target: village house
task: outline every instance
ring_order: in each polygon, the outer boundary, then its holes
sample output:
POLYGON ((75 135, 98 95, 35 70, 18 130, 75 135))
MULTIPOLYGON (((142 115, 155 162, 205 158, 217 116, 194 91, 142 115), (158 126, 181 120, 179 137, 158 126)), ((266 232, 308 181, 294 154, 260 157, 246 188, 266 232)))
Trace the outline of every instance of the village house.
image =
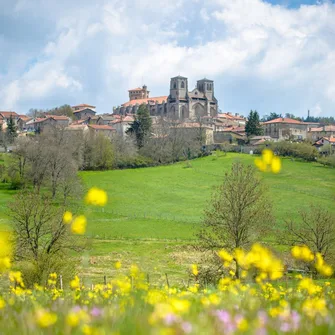
POLYGON ((26 129, 24 129, 28 132, 41 132, 47 127, 66 127, 68 126, 70 122, 70 118, 66 116, 50 115, 46 115, 45 117, 41 118, 35 118, 28 121, 26 121, 25 125, 26 129))
POLYGON ((184 122, 186 123, 181 123, 175 126, 170 127, 182 132, 183 132, 186 137, 186 138, 191 139, 195 141, 198 141, 199 139, 203 139, 203 144, 205 145, 209 145, 214 143, 213 128, 205 125, 203 125, 197 122, 188 122, 190 123, 184 122))
POLYGON ((335 136, 335 125, 324 125, 326 126, 318 127, 314 127, 309 129, 308 132, 308 138, 312 140, 312 141, 316 141, 321 138, 324 137, 330 137, 335 136))
POLYGON ((276 140, 283 140, 287 139, 298 140, 303 140, 307 138, 308 123, 289 118, 278 118, 262 123, 262 127, 264 131, 264 135, 269 136, 276 140))
POLYGON ((91 105, 85 104, 78 104, 80 105, 72 106, 74 116, 76 120, 81 120, 95 117, 96 113, 96 107, 91 105))
POLYGON ((320 153, 325 154, 331 154, 335 153, 335 137, 331 136, 329 137, 322 137, 316 141, 313 145, 314 146, 315 146, 320 153))
POLYGON ((214 142, 217 143, 222 143, 226 142, 233 143, 243 141, 246 139, 245 127, 235 127, 231 126, 227 127, 219 127, 215 124, 214 138, 214 142))
POLYGON ((89 124, 88 127, 90 134, 102 134, 110 138, 116 133, 116 129, 108 125, 101 125, 93 124, 89 124))
POLYGON ((15 112, 11 111, 0 111, 0 120, 3 120, 3 123, 7 124, 11 116, 15 124, 16 124, 20 116, 15 112))
POLYGON ((246 122, 246 118, 245 118, 237 113, 234 114, 236 115, 232 115, 229 111, 228 113, 219 113, 217 117, 217 121, 227 127, 228 126, 240 127, 245 126, 246 122))
POLYGON ((128 91, 129 95, 129 101, 114 109, 113 114, 127 115, 128 114, 136 114, 138 109, 141 104, 145 104, 148 108, 151 116, 157 116, 166 117, 171 119, 188 120, 193 120, 199 117, 208 116, 216 116, 218 112, 218 102, 214 95, 214 82, 206 78, 197 81, 196 87, 191 91, 188 90, 188 80, 186 77, 178 76, 170 79, 170 94, 167 96, 149 97, 149 93, 150 93, 145 85, 141 88, 132 89, 128 91))
POLYGON ((27 130, 27 122, 31 120, 32 120, 32 118, 25 115, 20 115, 17 121, 17 126, 19 131, 23 131, 27 130))
POLYGON ((123 137, 127 136, 126 135, 127 130, 131 127, 131 125, 134 121, 134 117, 130 116, 124 116, 126 117, 122 117, 113 121, 112 121, 111 125, 116 129, 117 134, 121 135, 123 137))

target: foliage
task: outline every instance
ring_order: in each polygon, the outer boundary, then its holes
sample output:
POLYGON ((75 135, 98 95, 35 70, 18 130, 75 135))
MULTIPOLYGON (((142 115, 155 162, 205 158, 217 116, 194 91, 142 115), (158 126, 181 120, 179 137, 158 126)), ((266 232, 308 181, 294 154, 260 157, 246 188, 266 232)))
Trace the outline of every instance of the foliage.
POLYGON ((107 170, 113 168, 114 158, 114 153, 112 145, 110 139, 104 135, 99 133, 97 134, 89 134, 84 138, 83 159, 83 169, 88 170, 107 170))
POLYGON ((319 158, 318 157, 318 162, 323 165, 326 166, 333 167, 334 169, 335 165, 335 155, 333 154, 334 155, 327 156, 323 156, 319 158))
POLYGON ((245 130, 248 137, 252 135, 258 136, 263 134, 263 130, 260 124, 259 115, 257 111, 256 110, 254 111, 251 110, 249 114, 248 119, 245 126, 245 130))
POLYGON ((11 114, 10 117, 7 123, 6 135, 9 143, 13 143, 15 138, 18 136, 17 131, 17 127, 13 118, 11 114))
POLYGON ((292 246, 297 245, 302 245, 306 246, 315 253, 320 253, 324 259, 334 264, 335 258, 335 216, 324 208, 323 207, 311 205, 309 211, 300 211, 300 220, 295 220, 289 219, 285 221, 285 225, 280 238, 280 243, 286 245, 292 246))
MULTIPOLYGON (((226 173, 222 184, 216 188, 209 203, 205 212, 203 226, 198 235, 201 247, 207 250, 216 250, 220 248, 226 248, 230 250, 237 248, 248 248, 255 241, 259 240, 262 235, 272 227, 272 209, 260 180, 256 175, 253 166, 246 166, 239 162, 233 164, 230 172, 226 173)), ((236 276, 239 277, 239 272, 236 276)))
POLYGON ((73 117, 73 111, 70 105, 69 105, 66 104, 59 107, 57 107, 50 109, 39 109, 31 108, 28 113, 28 115, 35 118, 38 117, 43 117, 46 115, 65 115, 71 118, 73 117))
POLYGON ((138 109, 134 122, 130 125, 132 126, 127 130, 127 134, 132 135, 135 137, 137 146, 139 149, 143 147, 145 142, 149 136, 151 132, 152 122, 149 111, 146 105, 142 104, 138 109))
MULTIPOLYGON (((63 289, 60 289, 60 276, 56 273, 50 272, 44 285, 35 285, 33 289, 27 289, 20 272, 11 271, 8 276, 12 286, 0 294, 0 326, 3 334, 23 333, 28 334, 103 334, 107 333, 128 334, 224 334, 236 335, 249 334, 293 334, 300 335, 311 334, 318 335, 334 333, 334 285, 331 281, 317 282, 308 277, 291 278, 285 286, 280 280, 283 275, 283 263, 269 250, 258 244, 252 246, 251 251, 238 257, 238 261, 244 272, 244 277, 241 281, 235 278, 233 273, 222 277, 216 286, 201 287, 197 281, 202 272, 195 263, 191 267, 189 283, 182 286, 159 286, 153 285, 135 263, 127 267, 125 275, 120 272, 121 263, 116 261, 117 275, 103 284, 85 286, 80 277, 76 276, 70 281, 63 281, 63 289)), ((221 262, 224 266, 233 255, 226 252, 221 262)))
POLYGON ((274 113, 276 112, 271 112, 270 115, 265 115, 262 119, 263 123, 265 121, 270 121, 278 118, 282 118, 282 115, 280 114, 274 113))
POLYGON ((303 142, 299 143, 297 142, 283 141, 278 142, 271 142, 265 143, 264 148, 268 148, 274 151, 277 155, 285 157, 291 157, 298 158, 302 159, 306 161, 315 161, 319 154, 316 148, 307 143, 303 142))
POLYGON ((14 199, 9 205, 10 214, 15 240, 15 252, 14 257, 17 261, 21 261, 23 266, 25 279, 30 286, 36 283, 40 283, 50 271, 58 271, 69 264, 68 250, 81 250, 77 240, 74 240, 70 234, 68 228, 63 222, 63 209, 53 206, 49 198, 36 192, 26 191, 21 191, 16 195, 14 199), (27 267, 27 262, 31 265, 27 267))

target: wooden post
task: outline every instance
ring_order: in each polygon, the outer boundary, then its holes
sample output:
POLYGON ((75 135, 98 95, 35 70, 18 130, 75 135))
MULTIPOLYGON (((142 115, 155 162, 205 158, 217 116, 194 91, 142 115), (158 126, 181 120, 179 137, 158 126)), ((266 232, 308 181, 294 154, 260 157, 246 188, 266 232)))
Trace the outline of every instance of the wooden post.
POLYGON ((60 284, 60 289, 63 290, 63 282, 62 275, 59 276, 60 284))
POLYGON ((131 276, 131 287, 133 290, 133 276, 131 276))
POLYGON ((147 272, 147 280, 148 286, 150 283, 149 272, 148 274, 147 272))
POLYGON ((104 277, 104 285, 107 285, 107 278, 105 274, 104 277))
POLYGON ((91 287, 92 292, 94 289, 94 284, 92 282, 91 287))
POLYGON ((167 273, 165 273, 166 279, 166 281, 168 288, 170 287, 167 273))

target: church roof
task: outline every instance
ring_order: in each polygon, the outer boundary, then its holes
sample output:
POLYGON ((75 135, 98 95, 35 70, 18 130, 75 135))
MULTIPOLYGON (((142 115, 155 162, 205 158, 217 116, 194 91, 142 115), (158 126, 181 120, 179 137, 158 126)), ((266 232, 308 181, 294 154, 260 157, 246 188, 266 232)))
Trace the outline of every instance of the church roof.
POLYGON ((166 96, 161 96, 159 97, 155 97, 139 99, 134 99, 122 104, 122 107, 126 107, 131 106, 151 103, 155 105, 156 101, 160 104, 166 101, 168 97, 166 96))
POLYGON ((200 80, 197 81, 200 82, 205 81, 209 82, 213 82, 214 81, 206 78, 204 78, 200 80))
POLYGON ((170 79, 187 79, 187 78, 179 75, 177 76, 170 79))

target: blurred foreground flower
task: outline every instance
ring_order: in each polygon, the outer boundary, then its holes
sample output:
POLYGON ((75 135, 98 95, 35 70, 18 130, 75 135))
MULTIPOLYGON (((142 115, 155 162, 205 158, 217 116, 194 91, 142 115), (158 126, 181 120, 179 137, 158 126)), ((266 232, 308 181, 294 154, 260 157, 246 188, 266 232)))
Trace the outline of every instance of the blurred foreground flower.
POLYGON ((4 271, 10 268, 11 264, 10 262, 10 258, 12 253, 12 245, 10 240, 11 238, 11 233, 7 231, 0 231, 0 272, 4 271))
POLYGON ((71 280, 70 285, 70 286, 72 289, 76 289, 80 287, 80 281, 78 276, 75 276, 73 280, 71 280))
POLYGON ((70 224, 72 222, 73 218, 73 216, 71 212, 70 211, 66 211, 63 215, 63 222, 66 224, 70 224))
POLYGON ((42 310, 38 310, 36 314, 36 319, 37 323, 40 327, 45 328, 49 327, 54 324, 57 320, 57 316, 55 313, 51 313, 45 310, 41 309, 42 310))
POLYGON ((272 151, 273 150, 266 149, 262 151, 262 157, 260 158, 256 158, 255 160, 255 164, 258 168, 260 171, 264 172, 271 171, 274 173, 279 173, 281 169, 281 161, 279 157, 275 156, 274 155, 272 151))
POLYGON ((88 204, 99 206, 102 206, 106 205, 108 199, 107 194, 105 191, 95 187, 92 187, 88 192, 85 198, 85 202, 88 204))
POLYGON ((87 221, 85 216, 83 215, 79 215, 81 216, 76 217, 73 222, 71 226, 71 230, 73 233, 82 235, 85 233, 86 229, 87 221))

